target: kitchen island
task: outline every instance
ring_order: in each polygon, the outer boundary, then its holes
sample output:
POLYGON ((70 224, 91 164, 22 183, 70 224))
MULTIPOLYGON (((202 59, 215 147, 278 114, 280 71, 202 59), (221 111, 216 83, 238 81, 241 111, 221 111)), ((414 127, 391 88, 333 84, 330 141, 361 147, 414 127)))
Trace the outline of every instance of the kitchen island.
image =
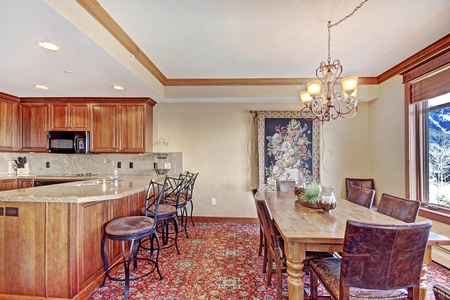
MULTIPOLYGON (((132 175, 124 175, 119 177, 118 181, 104 180, 100 176, 94 179, 85 180, 46 186, 27 188, 0 192, 0 299, 43 299, 47 298, 70 299, 87 299, 103 281, 104 269, 100 250, 104 226, 114 218, 138 214, 139 207, 144 205, 146 191, 152 176, 132 175)), ((109 241, 107 250, 110 263, 119 260, 121 253, 120 243, 109 241)))

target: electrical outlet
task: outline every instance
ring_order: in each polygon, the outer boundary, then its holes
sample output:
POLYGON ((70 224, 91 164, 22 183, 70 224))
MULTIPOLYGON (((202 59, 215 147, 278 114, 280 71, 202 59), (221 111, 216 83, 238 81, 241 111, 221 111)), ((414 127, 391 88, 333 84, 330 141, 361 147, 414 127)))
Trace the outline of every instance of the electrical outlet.
POLYGON ((133 167, 133 162, 129 162, 129 168, 132 169, 133 167))
POLYGON ((46 162, 46 168, 50 168, 50 162, 46 162))
POLYGON ((117 168, 121 168, 121 162, 117 162, 117 168))
POLYGON ((211 201, 212 205, 216 205, 216 198, 212 198, 212 203, 211 201))
POLYGON ((5 216, 13 216, 18 217, 19 215, 19 208, 17 207, 5 207, 5 216))

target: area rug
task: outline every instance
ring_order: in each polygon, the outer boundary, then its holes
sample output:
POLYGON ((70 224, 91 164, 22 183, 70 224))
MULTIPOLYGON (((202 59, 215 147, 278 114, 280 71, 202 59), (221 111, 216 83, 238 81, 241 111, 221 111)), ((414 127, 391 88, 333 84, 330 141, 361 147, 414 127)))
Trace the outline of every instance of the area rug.
MULTIPOLYGON (((159 265, 164 280, 160 280, 155 272, 137 281, 131 282, 129 299, 153 299, 157 300, 198 299, 262 299, 267 300, 276 299, 275 274, 272 279, 272 286, 266 286, 266 274, 262 274, 262 257, 257 256, 259 239, 259 224, 233 224, 199 223, 194 226, 189 226, 189 239, 183 233, 179 235, 178 243, 181 255, 177 255, 176 248, 165 249, 160 252, 159 265)), ((428 285, 427 300, 435 300, 431 289, 434 283, 448 284, 450 280, 450 271, 437 264, 433 263, 428 267, 427 287, 428 285)), ((114 282, 107 280, 106 285, 96 290, 90 299, 123 299, 124 287, 123 282, 114 282)), ((287 296, 286 274, 283 280, 283 296, 287 296)), ((138 272, 144 272, 148 265, 140 263, 138 272)), ((305 275, 305 290, 309 292, 309 278, 305 275)), ((321 288, 318 294, 325 295, 325 291, 321 288)))

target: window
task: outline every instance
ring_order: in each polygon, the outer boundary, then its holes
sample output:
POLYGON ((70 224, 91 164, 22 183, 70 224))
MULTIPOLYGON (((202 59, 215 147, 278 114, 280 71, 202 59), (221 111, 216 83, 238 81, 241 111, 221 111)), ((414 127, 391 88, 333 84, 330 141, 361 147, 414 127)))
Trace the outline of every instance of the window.
POLYGON ((403 76, 407 89, 406 97, 409 115, 408 122, 409 135, 408 168, 409 197, 413 199, 419 199, 428 207, 440 209, 440 211, 450 213, 450 65, 448 63, 438 68, 434 67, 430 70, 416 73, 412 72, 403 76))
POLYGON ((422 147, 420 158, 420 179, 424 182, 421 182, 423 189, 421 197, 422 202, 432 205, 444 206, 450 208, 450 93, 423 101, 417 104, 420 117, 418 124, 419 128, 418 142, 423 141, 418 147, 422 147))

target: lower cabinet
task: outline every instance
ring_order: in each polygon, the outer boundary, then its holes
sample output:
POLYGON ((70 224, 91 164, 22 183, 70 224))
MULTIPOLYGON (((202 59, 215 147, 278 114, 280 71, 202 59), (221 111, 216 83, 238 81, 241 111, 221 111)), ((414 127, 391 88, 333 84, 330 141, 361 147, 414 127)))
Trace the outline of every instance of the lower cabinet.
MULTIPOLYGON (((104 268, 101 253, 101 243, 105 225, 111 220, 119 217, 138 214, 139 207, 144 205, 146 191, 118 199, 83 203, 42 203, 0 202, 0 208, 10 207, 18 209, 18 216, 0 216, 0 275, 0 299, 10 299, 11 294, 31 299, 38 297, 65 299, 86 299, 98 288, 102 281, 104 274, 104 268), (28 284, 17 284, 17 282, 25 282, 28 284)), ((119 242, 108 241, 107 248, 108 257, 110 264, 121 259, 121 247, 119 242)))

